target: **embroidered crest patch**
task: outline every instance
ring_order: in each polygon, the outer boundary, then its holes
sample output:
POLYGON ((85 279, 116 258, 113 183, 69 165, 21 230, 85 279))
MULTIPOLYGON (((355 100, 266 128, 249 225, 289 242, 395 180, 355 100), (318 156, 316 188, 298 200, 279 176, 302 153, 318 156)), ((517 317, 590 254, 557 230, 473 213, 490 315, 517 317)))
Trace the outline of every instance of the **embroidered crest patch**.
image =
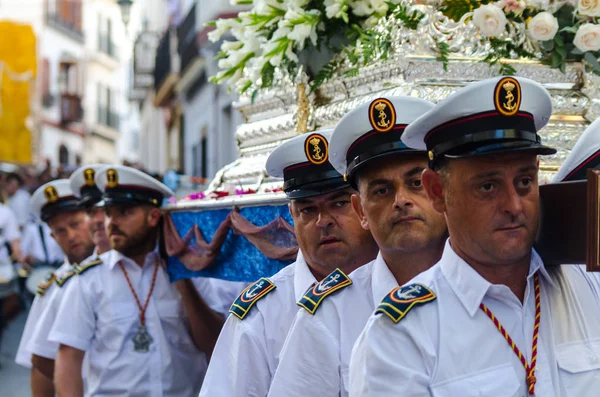
POLYGON ((55 282, 56 278, 56 274, 54 272, 50 272, 42 282, 40 282, 38 286, 36 291, 37 295, 42 296, 44 296, 49 287, 55 282))
POLYGON ((243 291, 232 305, 229 312, 242 320, 244 319, 254 304, 277 287, 267 278, 262 278, 249 286, 243 291))
POLYGON ((107 170, 106 175, 107 181, 107 185, 109 188, 113 188, 117 186, 118 184, 118 174, 116 170, 111 168, 107 170))
POLYGON ((95 173, 94 169, 90 168, 88 168, 84 170, 84 176, 85 184, 88 186, 94 186, 95 184, 95 173))
POLYGON ((44 193, 45 197, 49 203, 53 203, 57 201, 59 197, 57 190, 55 187, 50 185, 51 186, 47 186, 44 190, 44 193))
POLYGON ((298 303, 298 305, 306 309, 309 313, 314 314, 324 298, 339 290, 352 284, 352 282, 344 272, 337 268, 320 282, 315 284, 308 289, 298 303))
POLYGON ((520 83, 514 77, 505 77, 497 83, 494 94, 494 103, 497 110, 504 116, 514 116, 519 110, 521 102, 521 90, 520 83))
POLYGON ((326 162, 328 158, 328 144, 326 139, 322 135, 318 134, 312 134, 306 138, 305 143, 305 153, 309 161, 313 164, 318 165, 322 164, 326 162))
POLYGON ((386 315, 397 324, 414 306, 424 304, 432 301, 436 299, 436 295, 428 288, 420 284, 411 284, 403 287, 398 287, 391 291, 382 301, 377 308, 375 312, 377 314, 381 313, 386 315))
POLYGON ((396 120, 396 115, 395 108, 389 100, 384 98, 379 98, 372 102, 369 108, 369 117, 371 125, 376 131, 384 133, 390 131, 395 126, 396 120))
POLYGON ((90 262, 77 266, 76 270, 78 275, 79 275, 90 269, 103 263, 101 259, 97 259, 90 262))

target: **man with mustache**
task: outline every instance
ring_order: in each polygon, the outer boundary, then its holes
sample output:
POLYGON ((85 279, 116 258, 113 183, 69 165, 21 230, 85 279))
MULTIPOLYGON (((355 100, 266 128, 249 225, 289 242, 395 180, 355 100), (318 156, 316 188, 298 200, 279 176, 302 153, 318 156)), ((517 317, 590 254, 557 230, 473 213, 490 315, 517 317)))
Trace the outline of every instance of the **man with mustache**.
POLYGON ((589 275, 576 266, 547 267, 532 247, 538 227, 539 205, 538 175, 539 155, 554 154, 555 150, 542 145, 538 132, 549 120, 552 112, 551 97, 541 84, 522 77, 497 77, 469 85, 459 90, 409 126, 401 139, 409 147, 428 151, 429 167, 423 174, 423 183, 434 208, 445 215, 450 237, 439 262, 403 286, 392 290, 382 301, 355 344, 350 367, 350 396, 392 397, 402 393, 415 397, 434 396, 526 396, 587 397, 597 396, 600 385, 600 344, 600 286, 595 275, 589 275))
POLYGON ((278 363, 281 349, 297 308, 296 303, 305 291, 337 267, 344 272, 349 272, 373 259, 377 253, 377 248, 369 232, 361 228, 358 218, 351 208, 350 198, 354 191, 328 161, 331 130, 322 130, 292 138, 282 144, 272 152, 266 163, 266 168, 270 175, 284 178, 284 190, 290 201, 289 207, 299 248, 297 260, 270 278, 263 278, 251 285, 243 292, 230 309, 230 315, 218 340, 200 396, 266 397, 278 363))
POLYGON ((356 108, 344 116, 335 128, 331 140, 332 164, 360 194, 352 196, 352 204, 365 230, 370 230, 380 250, 375 260, 351 273, 345 286, 318 295, 309 292, 298 303, 301 307, 289 332, 269 394, 274 397, 303 396, 348 396, 348 369, 353 345, 374 309, 389 290, 405 283, 421 272, 434 265, 440 259, 447 233, 444 217, 433 209, 422 186, 421 175, 427 165, 426 153, 408 148, 399 140, 406 126, 433 107, 432 103, 417 98, 389 96, 375 99, 356 108))
POLYGON ((107 395, 136 397, 149 396, 191 397, 197 395, 207 366, 207 358, 211 353, 224 319, 207 305, 189 279, 170 282, 158 240, 162 214, 160 208, 164 200, 174 193, 160 182, 138 170, 123 166, 110 166, 96 172, 95 182, 103 194, 108 235, 112 250, 102 255, 100 260, 82 264, 72 286, 66 291, 48 339, 61 345, 56 359, 55 384, 59 397, 80 397, 84 395, 81 373, 84 354, 89 365, 86 381, 85 396, 107 395))
MULTIPOLYGON (((79 207, 87 213, 87 224, 90 235, 95 246, 91 259, 97 259, 98 255, 107 252, 110 248, 104 226, 104 215, 103 208, 97 204, 102 201, 102 194, 96 185, 94 179, 95 172, 104 167, 103 165, 93 165, 80 168, 73 173, 69 179, 71 191, 79 200, 79 207)), ((32 353, 32 365, 48 379, 52 381, 54 373, 54 361, 58 352, 59 344, 48 341, 48 336, 56 317, 65 288, 57 288, 52 290, 48 298, 48 304, 37 323, 29 346, 32 353)))
POLYGON ((44 327, 49 324, 42 325, 42 320, 47 310, 56 310, 55 305, 59 304, 63 289, 76 273, 76 265, 91 255, 94 246, 89 233, 85 210, 80 207, 79 201, 71 189, 69 180, 59 179, 48 183, 37 189, 31 197, 31 211, 50 227, 52 235, 65 254, 65 262, 60 268, 38 287, 38 291, 31 308, 21 340, 17 354, 16 362, 21 365, 29 367, 33 364, 31 375, 31 387, 33 396, 54 396, 54 390, 52 384, 53 359, 48 357, 48 349, 53 350, 46 338, 38 339, 36 335, 38 330, 45 331, 44 327))

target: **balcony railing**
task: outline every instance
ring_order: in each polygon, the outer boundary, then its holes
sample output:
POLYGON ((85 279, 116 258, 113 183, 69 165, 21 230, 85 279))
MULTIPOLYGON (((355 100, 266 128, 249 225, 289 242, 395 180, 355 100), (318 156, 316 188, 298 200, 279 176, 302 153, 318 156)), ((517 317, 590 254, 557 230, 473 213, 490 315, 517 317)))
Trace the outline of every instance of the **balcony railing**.
POLYGON ((116 45, 109 36, 101 35, 98 38, 98 50, 108 55, 113 58, 118 60, 118 49, 116 45))
POLYGON ((178 51, 181 61, 181 70, 183 74, 187 67, 198 57, 199 51, 196 39, 196 5, 194 5, 184 20, 179 26, 177 30, 178 44, 178 51))
POLYGON ((81 104, 81 99, 78 95, 68 94, 61 94, 60 98, 61 119, 61 123, 64 124, 75 122, 80 122, 83 117, 83 110, 81 104))
POLYGON ((97 117, 97 123, 109 127, 116 130, 119 130, 120 123, 120 119, 119 115, 115 112, 102 106, 98 106, 97 117))

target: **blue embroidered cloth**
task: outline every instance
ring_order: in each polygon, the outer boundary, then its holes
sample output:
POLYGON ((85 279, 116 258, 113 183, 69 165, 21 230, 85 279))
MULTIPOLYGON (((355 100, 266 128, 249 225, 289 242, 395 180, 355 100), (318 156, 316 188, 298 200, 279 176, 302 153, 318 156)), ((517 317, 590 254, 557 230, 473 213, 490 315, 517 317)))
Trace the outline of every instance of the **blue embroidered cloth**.
MULTIPOLYGON (((263 277, 269 277, 291 263, 267 258, 243 236, 235 234, 231 229, 213 266, 208 269, 196 272, 188 270, 176 257, 169 257, 167 270, 172 281, 194 277, 209 277, 232 281, 242 281, 251 282, 263 277)), ((231 211, 231 209, 221 209, 223 210, 171 212, 171 217, 180 235, 185 235, 196 223, 200 229, 205 240, 210 243, 215 232, 231 211)), ((256 226, 264 226, 279 216, 283 217, 289 224, 294 225, 286 204, 278 206, 264 206, 241 208, 240 214, 256 226)), ((277 238, 271 242, 278 246, 288 247, 296 243, 291 233, 283 232, 277 234, 277 238)), ((196 243, 194 238, 190 244, 196 243)))

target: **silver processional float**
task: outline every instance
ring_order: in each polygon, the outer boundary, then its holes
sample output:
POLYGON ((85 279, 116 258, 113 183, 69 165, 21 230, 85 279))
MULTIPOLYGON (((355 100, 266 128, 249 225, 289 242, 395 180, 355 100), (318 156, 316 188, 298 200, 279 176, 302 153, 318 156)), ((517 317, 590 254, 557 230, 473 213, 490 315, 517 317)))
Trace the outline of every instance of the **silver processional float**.
POLYGON ((557 155, 542 157, 540 183, 549 181, 586 127, 600 115, 600 7, 597 3, 545 0, 504 0, 486 4, 473 0, 429 1, 425 2, 368 0, 360 1, 337 0, 317 1, 283 0, 243 1, 253 8, 233 19, 216 21, 209 38, 222 41, 219 65, 221 71, 211 79, 217 83, 227 82, 241 96, 233 106, 242 113, 244 122, 236 131, 239 158, 219 171, 207 189, 166 206, 165 231, 171 276, 176 279, 195 276, 214 277, 235 281, 251 281, 273 274, 294 259, 297 247, 281 181, 270 177, 265 170, 266 158, 275 147, 297 134, 333 126, 351 109, 382 96, 405 95, 422 98, 437 103, 467 84, 502 74, 512 74, 533 79, 547 88, 552 98, 554 113, 549 123, 540 133, 545 144, 558 149, 557 155))

